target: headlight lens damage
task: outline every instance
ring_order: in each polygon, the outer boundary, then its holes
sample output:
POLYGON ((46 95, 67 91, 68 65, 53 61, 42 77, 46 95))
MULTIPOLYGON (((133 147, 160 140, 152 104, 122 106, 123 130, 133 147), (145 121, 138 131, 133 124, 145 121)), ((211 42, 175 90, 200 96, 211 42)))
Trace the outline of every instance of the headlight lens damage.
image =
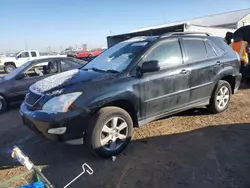
POLYGON ((42 110, 46 111, 47 112, 67 112, 69 108, 72 104, 82 93, 83 92, 73 92, 75 93, 64 94, 53 98, 46 102, 43 106, 42 110))

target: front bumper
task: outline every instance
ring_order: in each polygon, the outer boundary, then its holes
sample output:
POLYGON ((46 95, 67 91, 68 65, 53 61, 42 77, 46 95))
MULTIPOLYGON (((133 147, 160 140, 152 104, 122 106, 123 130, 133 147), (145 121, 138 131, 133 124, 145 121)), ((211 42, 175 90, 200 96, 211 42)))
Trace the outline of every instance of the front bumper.
POLYGON ((240 74, 239 72, 236 76, 235 74, 235 85, 233 93, 236 93, 238 90, 241 82, 242 76, 241 72, 240 74))
POLYGON ((0 70, 4 70, 4 65, 0 65, 0 70))
POLYGON ((29 128, 33 131, 47 139, 55 141, 60 141, 65 142, 71 144, 82 144, 83 142, 83 137, 88 120, 87 116, 85 116, 81 114, 75 113, 67 114, 49 114, 38 110, 36 111, 30 111, 27 107, 25 103, 21 104, 20 112, 23 122, 23 124, 29 128), (51 134, 49 130, 54 130, 58 128, 64 128, 62 127, 66 127, 66 131, 64 133, 60 134, 54 134, 56 133, 51 134))

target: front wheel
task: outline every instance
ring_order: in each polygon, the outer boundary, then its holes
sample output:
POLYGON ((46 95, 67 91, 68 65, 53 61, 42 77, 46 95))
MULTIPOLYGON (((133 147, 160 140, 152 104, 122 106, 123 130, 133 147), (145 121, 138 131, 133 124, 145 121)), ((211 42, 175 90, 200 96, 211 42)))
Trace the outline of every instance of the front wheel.
POLYGON ((224 111, 228 108, 231 97, 232 91, 230 84, 226 81, 222 80, 220 80, 217 85, 215 89, 213 94, 212 95, 210 100, 210 104, 208 105, 208 109, 209 109, 214 113, 219 113, 224 111))
POLYGON ((15 66, 11 64, 7 64, 4 68, 5 72, 8 73, 12 72, 16 67, 15 66))
POLYGON ((124 110, 120 108, 116 107, 104 107, 97 112, 90 120, 90 123, 87 128, 86 133, 86 146, 90 149, 96 154, 100 156, 105 158, 117 155, 124 150, 130 141, 132 136, 133 128, 133 122, 129 114, 124 110))

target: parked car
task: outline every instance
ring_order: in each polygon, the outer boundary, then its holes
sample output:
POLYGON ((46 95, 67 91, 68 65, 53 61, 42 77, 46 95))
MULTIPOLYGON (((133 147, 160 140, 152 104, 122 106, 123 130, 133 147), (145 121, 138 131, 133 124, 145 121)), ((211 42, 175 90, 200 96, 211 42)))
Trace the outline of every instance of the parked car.
POLYGON ((85 61, 73 58, 61 57, 55 58, 44 58, 38 59, 31 61, 25 63, 4 77, 0 77, 0 113, 4 112, 9 104, 18 102, 22 102, 24 98, 26 93, 31 85, 39 80, 55 74, 73 69, 82 67, 86 63, 85 61))
POLYGON ((195 107, 205 105, 214 113, 220 113, 227 109, 231 97, 238 89, 241 80, 239 56, 220 38, 197 33, 173 33, 161 36, 141 37, 133 38, 118 44, 107 50, 80 69, 73 70, 50 77, 40 81, 31 86, 21 107, 20 111, 24 124, 46 138, 52 140, 63 141, 70 144, 80 144, 84 142, 89 149, 98 155, 104 157, 109 157, 117 154, 124 150, 132 136, 133 128, 164 117, 195 107))
MULTIPOLYGON (((15 69, 16 68, 20 66, 21 66, 28 61, 35 59, 37 59, 41 57, 41 55, 38 51, 34 50, 23 50, 22 52, 16 53, 14 57, 9 57, 1 58, 0 61, 0 69, 2 69, 6 72, 4 73, 9 73, 15 69)), ((43 58, 48 57, 59 57, 59 55, 51 55, 49 56, 43 56, 43 58)), ((66 57, 66 55, 60 55, 62 57, 66 57)))
POLYGON ((76 56, 74 57, 81 59, 88 58, 92 58, 97 56, 101 54, 103 51, 102 49, 98 49, 96 50, 97 49, 89 51, 83 51, 79 52, 73 56, 76 56))

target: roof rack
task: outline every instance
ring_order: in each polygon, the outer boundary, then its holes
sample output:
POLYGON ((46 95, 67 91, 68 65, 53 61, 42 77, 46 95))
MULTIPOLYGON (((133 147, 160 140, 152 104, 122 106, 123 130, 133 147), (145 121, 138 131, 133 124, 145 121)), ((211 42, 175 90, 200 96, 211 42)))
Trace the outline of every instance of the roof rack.
POLYGON ((204 32, 171 32, 163 34, 159 37, 166 37, 173 36, 188 35, 202 35, 211 36, 211 34, 204 32))

